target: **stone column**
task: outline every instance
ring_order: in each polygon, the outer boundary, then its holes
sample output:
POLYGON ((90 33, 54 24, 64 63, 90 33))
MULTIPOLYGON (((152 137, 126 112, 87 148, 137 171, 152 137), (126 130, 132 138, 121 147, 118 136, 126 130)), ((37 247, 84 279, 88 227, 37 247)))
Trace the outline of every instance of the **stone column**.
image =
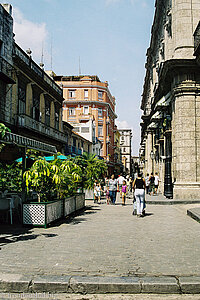
POLYGON ((174 198, 177 199, 187 199, 187 200, 199 198, 200 181, 200 160, 199 156, 200 150, 200 141, 199 130, 200 122, 199 118, 200 114, 199 112, 200 104, 200 96, 196 97, 200 91, 200 85, 198 90, 194 82, 190 81, 186 81, 174 89, 175 98, 174 99, 175 103, 174 122, 174 128, 175 132, 174 139, 172 142, 175 148, 174 152, 176 156, 176 181, 174 185, 174 198))
POLYGON ((55 127, 55 106, 54 101, 51 101, 51 110, 50 117, 51 115, 50 120, 50 127, 56 128, 55 127))
POLYGON ((45 98, 43 93, 41 94, 40 95, 40 107, 41 119, 40 119, 42 123, 45 123, 45 98))
POLYGON ((194 46, 193 34, 197 25, 199 21, 200 9, 200 2, 195 0, 172 0, 172 35, 174 43, 174 58, 193 58, 194 46))

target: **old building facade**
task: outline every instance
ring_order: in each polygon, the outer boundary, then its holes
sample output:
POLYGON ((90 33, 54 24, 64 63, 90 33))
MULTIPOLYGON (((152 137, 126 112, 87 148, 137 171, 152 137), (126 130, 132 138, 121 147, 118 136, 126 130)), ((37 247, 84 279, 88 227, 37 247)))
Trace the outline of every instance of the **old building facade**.
POLYGON ((194 55, 194 47, 193 34, 199 21, 200 9, 200 2, 195 0, 160 0, 155 2, 155 14, 151 34, 151 39, 150 46, 147 52, 146 73, 142 98, 141 108, 143 111, 141 127, 141 137, 140 160, 143 167, 144 173, 158 172, 161 180, 161 189, 165 196, 169 198, 182 199, 200 199, 200 84, 200 73, 198 64, 194 55))
POLYGON ((131 148, 132 134, 132 130, 130 129, 119 129, 120 137, 120 147, 122 158, 123 168, 123 172, 128 175, 131 175, 132 173, 131 155, 132 150, 131 148))
POLYGON ((115 99, 110 93, 107 82, 101 82, 97 76, 82 76, 53 76, 54 80, 63 88, 63 95, 65 100, 63 103, 63 120, 68 122, 77 128, 78 128, 80 123, 85 123, 92 119, 95 125, 95 135, 102 143, 102 147, 101 156, 107 161, 110 173, 114 171, 114 128, 116 115, 115 112, 115 99))

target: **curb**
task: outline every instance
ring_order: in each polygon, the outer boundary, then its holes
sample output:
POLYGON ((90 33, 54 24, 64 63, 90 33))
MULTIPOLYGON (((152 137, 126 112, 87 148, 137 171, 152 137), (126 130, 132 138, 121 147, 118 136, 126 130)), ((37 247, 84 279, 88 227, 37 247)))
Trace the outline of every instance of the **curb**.
POLYGON ((147 205, 148 204, 159 205, 171 205, 186 204, 196 204, 200 203, 200 200, 172 200, 166 199, 164 200, 146 200, 147 205))
POLYGON ((152 294, 200 294, 200 277, 193 276, 189 277, 166 276, 152 277, 90 277, 68 276, 36 276, 32 278, 17 274, 0 274, 0 292, 13 293, 37 293, 46 292, 53 293, 98 294, 114 293, 127 294, 152 294))
POLYGON ((200 222, 200 208, 194 208, 187 210, 187 215, 194 219, 195 220, 199 222, 200 222))

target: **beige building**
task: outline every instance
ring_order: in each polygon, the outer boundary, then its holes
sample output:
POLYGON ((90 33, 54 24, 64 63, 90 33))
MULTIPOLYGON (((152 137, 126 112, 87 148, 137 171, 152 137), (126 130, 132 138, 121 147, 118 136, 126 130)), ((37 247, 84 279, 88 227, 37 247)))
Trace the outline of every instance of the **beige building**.
POLYGON ((114 128, 116 116, 115 111, 115 98, 111 94, 108 87, 108 82, 101 82, 97 76, 82 76, 52 76, 56 82, 63 90, 63 96, 65 100, 63 103, 63 120, 68 122, 77 128, 79 123, 87 123, 91 118, 94 122, 95 126, 95 135, 102 143, 102 147, 101 156, 107 161, 110 173, 114 171, 114 128))
POLYGON ((142 98, 141 108, 143 112, 141 125, 142 129, 141 135, 140 162, 145 173, 158 172, 161 180, 161 189, 165 196, 169 198, 182 199, 200 199, 200 69, 194 54, 194 41, 193 34, 200 18, 200 1, 192 0, 160 0, 155 2, 155 14, 151 34, 150 46, 147 52, 146 73, 142 98))
POLYGON ((115 141, 114 146, 114 157, 115 169, 115 173, 119 175, 120 174, 121 174, 123 170, 122 157, 120 145, 120 137, 121 135, 116 125, 115 126, 114 137, 115 141))
POLYGON ((119 129, 120 137, 120 148, 122 157, 123 167, 123 172, 128 175, 131 175, 132 173, 131 155, 132 150, 131 148, 132 134, 132 130, 130 129, 119 129))

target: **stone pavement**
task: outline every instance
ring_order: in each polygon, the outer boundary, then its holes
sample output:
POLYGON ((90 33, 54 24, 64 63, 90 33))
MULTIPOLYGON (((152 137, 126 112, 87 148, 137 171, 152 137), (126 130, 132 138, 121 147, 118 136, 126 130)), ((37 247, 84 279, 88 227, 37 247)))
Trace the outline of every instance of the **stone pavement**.
MULTIPOLYGON (((17 292, 24 282, 25 289, 39 291, 46 285, 45 291, 49 290, 48 282, 53 282, 58 285, 68 282, 73 292, 87 292, 92 293, 92 288, 96 284, 103 289, 99 292, 104 292, 105 285, 113 286, 115 280, 119 285, 127 287, 126 294, 129 290, 128 286, 136 284, 130 292, 142 292, 147 288, 146 292, 157 292, 155 286, 160 287, 165 283, 166 293, 176 293, 180 291, 197 293, 200 289, 200 224, 186 215, 186 211, 192 205, 157 205, 147 205, 147 217, 141 218, 132 215, 132 199, 127 201, 127 205, 122 207, 119 198, 116 206, 106 204, 103 199, 100 205, 88 200, 86 210, 79 215, 59 222, 47 229, 38 228, 30 229, 24 228, 20 229, 16 228, 11 230, 8 226, 1 228, 0 241, 0 291, 11 290, 17 292), (21 285, 11 284, 9 289, 9 282, 19 281, 21 285), (89 279, 90 290, 84 289, 89 279), (192 290, 188 289, 188 283, 193 283, 192 290), (80 286, 84 287, 81 291, 80 286)), ((116 288, 112 288, 106 292, 121 292, 116 288)))

